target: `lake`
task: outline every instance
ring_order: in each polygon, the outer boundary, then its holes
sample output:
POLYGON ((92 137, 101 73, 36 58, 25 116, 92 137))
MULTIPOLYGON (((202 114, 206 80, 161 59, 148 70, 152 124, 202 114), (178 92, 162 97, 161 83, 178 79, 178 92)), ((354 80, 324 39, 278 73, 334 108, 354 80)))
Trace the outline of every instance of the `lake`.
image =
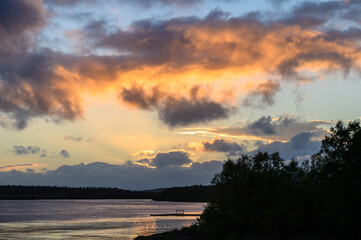
POLYGON ((188 216, 184 217, 175 216, 157 217, 150 216, 150 214, 175 213, 176 209, 184 209, 185 213, 201 213, 206 203, 161 202, 149 200, 138 200, 140 199, 126 200, 121 200, 0 200, 0 239, 113 239, 121 239, 128 240, 140 235, 147 235, 169 231, 173 229, 179 229, 184 226, 188 226, 196 222, 197 217, 188 216))

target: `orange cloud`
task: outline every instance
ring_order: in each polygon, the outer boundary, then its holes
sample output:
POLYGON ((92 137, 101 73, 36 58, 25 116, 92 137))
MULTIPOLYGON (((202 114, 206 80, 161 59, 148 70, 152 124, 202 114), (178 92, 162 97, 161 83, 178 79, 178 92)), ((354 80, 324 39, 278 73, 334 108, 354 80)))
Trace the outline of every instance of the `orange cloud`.
POLYGON ((10 165, 0 166, 0 170, 2 171, 19 170, 26 168, 39 167, 39 165, 37 164, 19 164, 15 165, 10 165))
MULTIPOLYGON (((230 18, 219 10, 214 10, 204 18, 178 18, 160 21, 150 19, 134 22, 127 30, 105 31, 106 25, 102 21, 89 24, 82 32, 84 43, 93 51, 106 49, 111 50, 113 54, 105 55, 75 55, 44 49, 34 50, 23 43, 9 41, 17 37, 30 44, 29 38, 25 38, 29 32, 36 34, 38 29, 44 24, 45 18, 42 8, 31 8, 32 14, 39 15, 40 20, 29 25, 21 23, 23 27, 10 36, 0 29, 0 40, 11 43, 11 47, 0 48, 0 111, 8 116, 0 119, 1 126, 9 126, 4 121, 13 120, 14 128, 23 129, 32 118, 41 117, 49 117, 55 121, 81 119, 85 113, 84 96, 104 94, 118 92, 121 100, 127 106, 157 111, 160 120, 170 127, 183 126, 227 118, 236 110, 241 98, 247 106, 255 106, 249 102, 257 102, 256 106, 273 104, 273 97, 285 81, 291 81, 299 84, 309 83, 332 71, 343 71, 346 75, 350 70, 361 70, 361 59, 357 31, 344 32, 342 37, 336 38, 328 31, 314 30, 328 19, 308 19, 307 24, 299 20, 305 9, 294 11, 290 19, 270 20, 266 24, 259 19, 246 17, 230 18), (20 52, 13 49, 25 49, 20 52)), ((340 8, 353 7, 349 4, 344 6, 339 2, 340 8)), ((15 4, 28 4, 25 0, 15 4)), ((334 5, 330 11, 338 11, 334 5)), ((321 10, 324 5, 317 5, 321 10)))

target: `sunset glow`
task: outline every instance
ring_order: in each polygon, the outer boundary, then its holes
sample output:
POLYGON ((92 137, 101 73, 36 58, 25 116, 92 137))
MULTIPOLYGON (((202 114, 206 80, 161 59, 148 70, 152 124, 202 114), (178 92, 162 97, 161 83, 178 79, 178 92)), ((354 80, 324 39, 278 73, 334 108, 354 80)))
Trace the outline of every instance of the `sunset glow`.
POLYGON ((191 0, 182 2, 170 0, 129 1, 125 0, 106 1, 88 0, 68 1, 64 0, 2 0, 0 4, 0 168, 0 183, 5 184, 46 184, 80 186, 98 185, 142 189, 179 185, 208 184, 212 176, 219 171, 224 160, 259 151, 278 151, 285 160, 291 158, 304 159, 318 151, 321 139, 328 133, 328 129, 339 119, 347 121, 360 118, 361 23, 361 1, 251 1, 245 0, 219 1, 191 0), (302 149, 291 149, 297 143, 302 143, 302 149))

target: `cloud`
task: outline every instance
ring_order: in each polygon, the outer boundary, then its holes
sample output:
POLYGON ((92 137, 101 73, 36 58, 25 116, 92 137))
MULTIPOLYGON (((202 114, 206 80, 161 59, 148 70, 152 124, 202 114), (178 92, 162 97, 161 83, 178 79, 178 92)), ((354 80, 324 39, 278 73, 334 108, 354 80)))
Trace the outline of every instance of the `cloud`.
POLYGON ((32 154, 36 154, 40 152, 42 150, 39 147, 35 146, 29 146, 25 147, 20 145, 14 145, 12 151, 13 152, 17 155, 23 155, 32 154))
POLYGON ((72 79, 66 79, 56 73, 56 58, 59 56, 50 50, 45 50, 35 53, 29 54, 23 59, 19 60, 19 64, 12 63, 13 65, 4 67, 0 65, 0 90, 1 94, 0 99, 0 110, 7 114, 8 122, 13 122, 14 127, 20 130, 25 128, 30 119, 37 117, 49 117, 55 121, 59 121, 64 119, 73 120, 81 118, 83 111, 77 95, 74 95, 68 86, 59 86, 59 84, 65 84, 72 79))
POLYGON ((356 22, 359 21, 359 14, 357 14, 361 9, 361 5, 359 1, 305 1, 297 4, 289 16, 284 18, 283 22, 288 24, 297 25, 304 27, 315 27, 325 25, 328 23, 326 22, 341 20, 347 20, 356 22))
MULTIPOLYGON (((237 17, 233 17, 219 9, 212 10, 204 19, 192 16, 160 20, 156 19, 144 19, 136 21, 126 28, 111 27, 109 22, 92 20, 79 31, 84 39, 84 47, 90 51, 86 54, 68 54, 39 46, 37 40, 49 17, 41 1, 13 1, 5 0, 0 3, 0 100, 0 126, 21 130, 34 118, 43 118, 57 122, 82 120, 84 116, 85 109, 83 98, 87 93, 102 93, 114 88, 120 92, 120 98, 125 105, 142 109, 156 111, 160 121, 171 127, 184 126, 228 118, 238 106, 238 98, 243 97, 243 107, 267 106, 274 103, 276 94, 285 82, 293 82, 297 84, 310 83, 330 72, 344 71, 346 77, 348 72, 361 70, 361 55, 359 49, 359 12, 361 5, 358 1, 307 2, 299 3, 288 14, 278 14, 263 21, 264 13, 252 13, 237 17), (347 22, 347 28, 338 28, 333 22, 340 19, 347 22), (112 53, 107 55, 98 52, 112 53)), ((159 4, 176 4, 181 1, 164 1, 158 0, 159 4)), ((57 1, 61 4, 73 4, 68 1, 57 1)))
POLYGON ((48 154, 47 150, 39 148, 40 147, 34 146, 28 146, 14 145, 11 151, 15 154, 18 155, 27 155, 32 154, 32 155, 36 154, 40 154, 38 156, 41 158, 56 158, 60 157, 65 158, 69 158, 70 156, 70 155, 67 150, 63 149, 57 154, 56 153, 48 154))
POLYGON ((246 148, 244 145, 234 142, 230 139, 224 139, 216 137, 211 141, 206 140, 202 141, 199 143, 189 143, 187 144, 187 148, 194 151, 215 152, 221 152, 225 153, 227 157, 238 156, 246 152, 246 148))
POLYGON ((189 153, 182 151, 172 151, 170 152, 164 152, 166 153, 158 152, 155 156, 150 163, 151 166, 160 167, 182 166, 192 163, 193 161, 189 159, 189 153))
POLYGON ((155 109, 157 110, 159 119, 167 125, 171 127, 184 126, 192 124, 227 118, 231 111, 231 107, 204 97, 199 98, 197 95, 197 88, 193 88, 190 98, 181 97, 177 98, 160 91, 158 88, 153 88, 151 94, 147 94, 142 88, 135 86, 131 88, 124 88, 119 96, 125 103, 135 107, 147 110, 155 109))
POLYGON ((153 156, 155 152, 152 150, 143 150, 133 153, 129 154, 130 156, 135 157, 149 157, 153 156))
POLYGON ((280 83, 273 81, 266 81, 268 82, 261 83, 256 87, 252 90, 250 92, 247 97, 244 101, 243 104, 247 106, 260 107, 264 106, 264 104, 268 105, 269 106, 273 104, 274 104, 274 97, 276 93, 280 90, 280 83), (260 98, 260 102, 256 101, 260 98))
POLYGON ((211 100, 205 99, 196 99, 188 100, 183 98, 178 100, 172 99, 168 101, 163 105, 158 108, 159 118, 166 124, 171 127, 182 126, 186 126, 194 123, 207 122, 214 120, 227 118, 229 114, 230 110, 224 107, 220 104, 211 100))
POLYGON ((64 138, 64 140, 69 141, 78 142, 76 143, 83 142, 88 142, 95 141, 91 138, 85 138, 81 136, 65 135, 64 138))
POLYGON ((240 126, 228 127, 212 128, 205 131, 214 134, 219 134, 231 136, 245 137, 247 136, 251 137, 256 136, 260 141, 261 139, 268 140, 273 140, 287 141, 293 136, 302 132, 323 132, 324 135, 328 132, 321 127, 325 126, 329 127, 333 122, 329 121, 318 120, 306 121, 293 116, 286 114, 284 114, 274 118, 270 116, 263 116, 258 119, 254 121, 248 122, 240 126))
POLYGON ((121 2, 135 4, 145 8, 152 7, 156 5, 169 5, 178 7, 187 6, 193 5, 201 2, 205 0, 121 0, 121 2))
POLYGON ((281 157, 286 160, 289 160, 293 158, 297 160, 298 159, 310 159, 311 155, 319 151, 321 147, 321 140, 313 140, 313 138, 318 137, 325 133, 316 131, 314 132, 302 132, 292 137, 289 141, 285 142, 275 141, 271 143, 267 144, 260 143, 257 149, 251 152, 251 155, 259 151, 271 153, 275 152, 279 152, 281 157))
MULTIPOLYGON (((98 35, 93 33, 92 37, 96 47, 113 49, 120 53, 126 52, 146 65, 158 65, 166 64, 177 69, 183 69, 189 66, 195 66, 209 70, 234 68, 240 71, 251 70, 268 72, 272 73, 276 71, 286 78, 299 73, 299 67, 306 65, 306 62, 322 62, 325 67, 329 68, 334 66, 343 69, 349 69, 349 64, 345 65, 344 60, 354 66, 353 56, 347 53, 346 49, 353 46, 340 42, 324 41, 317 38, 318 34, 307 29, 290 20, 284 20, 285 24, 280 24, 278 19, 266 25, 257 19, 233 18, 228 18, 223 14, 213 14, 220 11, 212 11, 209 16, 201 20, 195 17, 181 18, 160 21, 151 19, 137 21, 132 24, 129 30, 119 30, 106 34, 101 30, 98 35), (223 40, 218 36, 228 36, 227 41, 223 40)), ((300 9, 292 13, 296 15, 304 10, 300 9)))
POLYGON ((64 138, 64 140, 71 141, 79 142, 83 141, 83 136, 82 138, 81 136, 75 137, 71 135, 65 135, 64 138))
POLYGON ((52 6, 69 7, 73 7, 78 4, 85 3, 94 3, 97 1, 95 0, 44 0, 45 4, 54 5, 52 6))
POLYGON ((0 166, 0 170, 4 171, 13 170, 24 168, 32 167, 36 167, 39 165, 35 164, 16 164, 14 165, 8 165, 0 166))
POLYGON ((276 133, 274 124, 272 124, 272 119, 269 115, 268 117, 264 116, 259 119, 247 125, 246 128, 249 132, 254 134, 255 135, 273 135, 276 133))
POLYGON ((59 152, 59 155, 63 158, 70 158, 70 154, 68 153, 69 152, 63 149, 59 152))
MULTIPOLYGON (((121 6, 124 4, 129 4, 137 6, 144 8, 148 8, 157 6, 161 5, 165 6, 169 6, 182 7, 191 6, 204 1, 205 0, 115 0, 117 1, 112 1, 113 3, 118 4, 121 6)), ((84 3, 91 4, 96 4, 96 3, 100 4, 104 1, 96 0, 45 0, 45 3, 50 5, 64 7, 72 7, 78 4, 84 3)), ((234 1, 236 0, 224 0, 224 2, 234 1)))
POLYGON ((148 165, 154 167, 160 168, 169 167, 173 167, 187 165, 191 164, 193 162, 189 157, 189 153, 185 151, 174 150, 176 151, 164 152, 157 152, 154 157, 141 159, 137 161, 139 163, 148 165))
POLYGON ((201 163, 194 162, 188 167, 177 166, 165 168, 151 168, 130 163, 120 165, 97 162, 86 164, 83 163, 75 165, 64 165, 52 171, 48 170, 42 173, 36 173, 16 171, 0 172, 0 181, 2 184, 21 185, 45 185, 72 186, 76 187, 85 186, 118 187, 125 189, 140 190, 164 187, 182 186, 198 184, 209 185, 210 181, 214 174, 220 171, 222 167, 222 162, 215 160, 201 163))

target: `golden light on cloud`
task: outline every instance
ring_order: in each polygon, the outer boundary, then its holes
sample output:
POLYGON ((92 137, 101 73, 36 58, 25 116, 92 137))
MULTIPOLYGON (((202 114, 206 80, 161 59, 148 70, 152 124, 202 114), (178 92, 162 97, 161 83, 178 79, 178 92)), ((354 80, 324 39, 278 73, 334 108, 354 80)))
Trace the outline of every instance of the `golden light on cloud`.
POLYGON ((4 171, 21 170, 26 169, 37 168, 41 166, 45 166, 45 164, 40 164, 42 165, 36 164, 18 164, 14 165, 10 165, 0 166, 0 171, 4 171))
MULTIPOLYGON (((41 17, 32 23, 27 23, 17 32, 0 35, 8 45, 0 48, 19 62, 15 67, 9 69, 0 87, 4 106, 12 106, 11 110, 1 107, 8 115, 18 121, 18 129, 24 128, 29 119, 46 116, 56 121, 81 119, 86 111, 84 97, 113 95, 128 107, 156 111, 160 120, 171 128, 229 118, 240 105, 251 107, 274 104, 274 96, 285 82, 304 84, 321 79, 330 72, 361 70, 361 58, 358 35, 349 29, 342 32, 334 26, 325 25, 328 19, 314 19, 302 12, 293 11, 283 18, 270 18, 267 22, 260 16, 245 16, 233 17, 219 9, 214 9, 205 17, 179 17, 159 20, 151 18, 132 22, 128 27, 109 28, 107 21, 91 21, 80 29, 64 29, 65 36, 83 44, 87 52, 77 51, 76 55, 46 48, 34 49, 26 46, 23 52, 17 53, 10 50, 21 48, 21 43, 11 40, 22 39, 31 42, 27 33, 44 27, 44 8, 36 8, 34 13, 41 17), (300 15, 306 17, 306 21, 300 21, 300 15), (333 34, 330 30, 339 31, 341 34, 333 34)), ((339 6, 347 9, 351 3, 346 5, 339 6)))

